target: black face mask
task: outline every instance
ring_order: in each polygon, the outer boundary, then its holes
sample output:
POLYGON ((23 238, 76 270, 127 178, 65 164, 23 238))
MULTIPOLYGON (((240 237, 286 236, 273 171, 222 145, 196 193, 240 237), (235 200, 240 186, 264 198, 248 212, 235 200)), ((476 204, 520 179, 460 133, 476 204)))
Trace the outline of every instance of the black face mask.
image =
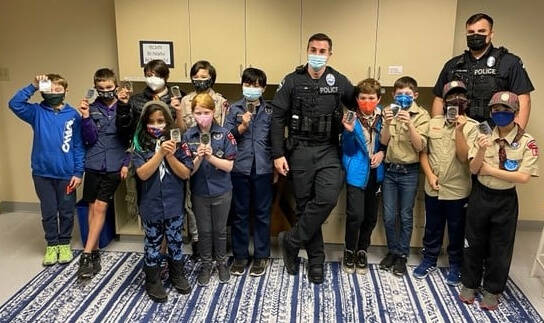
POLYGON ((59 105, 63 102, 65 97, 65 93, 43 93, 42 91, 42 96, 45 102, 45 103, 51 107, 55 107, 59 105))
POLYGON ((97 90, 97 96, 103 100, 109 101, 114 99, 115 98, 116 98, 115 90, 105 91, 103 91, 97 90))
POLYGON ((211 87, 212 83, 212 81, 210 77, 209 79, 201 80, 196 80, 192 79, 192 83, 194 87, 197 92, 202 92, 207 90, 211 87))
POLYGON ((478 34, 470 34, 472 35, 467 35, 467 44, 468 48, 472 50, 477 51, 484 49, 487 45, 486 40, 487 36, 486 35, 478 34))

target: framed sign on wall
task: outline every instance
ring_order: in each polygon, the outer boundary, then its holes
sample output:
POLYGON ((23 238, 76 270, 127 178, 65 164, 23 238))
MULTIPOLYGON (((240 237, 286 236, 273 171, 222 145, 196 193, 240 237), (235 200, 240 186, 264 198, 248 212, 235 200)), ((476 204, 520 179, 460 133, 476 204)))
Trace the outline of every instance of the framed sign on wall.
POLYGON ((161 59, 167 64, 169 68, 174 68, 173 41, 139 41, 140 55, 140 63, 142 68, 148 62, 155 59, 161 59))

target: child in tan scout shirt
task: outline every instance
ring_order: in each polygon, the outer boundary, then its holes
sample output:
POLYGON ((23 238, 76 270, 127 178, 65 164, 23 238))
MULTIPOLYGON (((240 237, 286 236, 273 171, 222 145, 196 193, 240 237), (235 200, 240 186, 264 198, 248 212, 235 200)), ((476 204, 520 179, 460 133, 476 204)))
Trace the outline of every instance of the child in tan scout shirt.
POLYGON ((387 270, 392 270, 395 275, 402 276, 406 273, 406 261, 409 253, 413 222, 413 209, 417 188, 419 172, 419 153, 427 146, 427 136, 430 116, 427 111, 417 105, 414 100, 418 97, 417 83, 413 78, 406 76, 397 80, 394 85, 394 96, 396 104, 401 107, 396 114, 390 105, 384 111, 385 124, 381 132, 381 143, 388 146, 385 159, 385 178, 383 184, 384 223, 386 234, 388 253, 380 263, 380 269, 387 270), (397 233, 397 209, 400 213, 400 229, 397 233))
POLYGON ((484 309, 493 310, 498 307, 498 295, 503 292, 507 279, 511 261, 518 214, 518 203, 515 184, 528 182, 531 176, 538 176, 538 168, 536 163, 538 158, 538 148, 534 139, 515 123, 514 119, 519 110, 519 101, 516 94, 509 92, 499 92, 494 94, 489 103, 492 118, 496 126, 490 136, 480 134, 468 154, 471 172, 478 175, 472 187, 467 213, 462 281, 463 286, 460 293, 460 300, 468 304, 473 303, 477 289, 479 289, 483 278, 482 298, 479 306, 484 309))
POLYGON ((469 147, 467 143, 473 143, 478 133, 478 122, 464 115, 468 102, 466 95, 467 90, 463 82, 453 81, 446 84, 443 89, 444 113, 430 119, 428 144, 425 150, 421 152, 420 157, 421 166, 426 176, 425 189, 425 233, 423 238, 424 256, 420 265, 413 270, 414 278, 422 279, 436 269, 437 260, 442 244, 445 227, 447 222, 449 243, 447 250, 450 268, 445 281, 450 285, 457 286, 460 281, 460 275, 463 253, 464 230, 466 207, 471 188, 471 177, 467 157, 469 147))

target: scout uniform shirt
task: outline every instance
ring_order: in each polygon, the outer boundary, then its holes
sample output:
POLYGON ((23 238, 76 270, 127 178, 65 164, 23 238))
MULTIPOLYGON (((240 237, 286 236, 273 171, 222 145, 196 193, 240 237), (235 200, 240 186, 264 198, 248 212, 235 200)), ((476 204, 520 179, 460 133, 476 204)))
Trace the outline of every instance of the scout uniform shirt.
MULTIPOLYGON (((514 128, 504 137, 505 142, 504 146, 506 155, 504 159, 503 169, 509 171, 519 171, 534 176, 538 176, 538 167, 537 163, 538 155, 538 148, 534 139, 531 135, 524 133, 517 143, 514 140, 518 132, 519 126, 516 124, 514 128)), ((500 159, 499 155, 500 145, 498 141, 499 137, 498 127, 495 127, 491 135, 492 146, 486 148, 484 161, 493 167, 500 168, 500 159)), ((515 187, 514 183, 491 176, 478 174, 477 178, 480 183, 489 188, 499 190, 509 189, 515 187)), ((474 158, 479 148, 476 140, 469 152, 469 159, 474 158)))
MULTIPOLYGON (((178 217, 183 214, 184 198, 184 193, 180 197, 180 192, 184 192, 185 181, 176 175, 164 157, 158 169, 145 181, 138 178, 138 191, 140 214, 143 221, 150 222, 155 222, 167 219, 178 217)), ((175 151, 174 156, 183 164, 191 170, 193 169, 191 154, 187 146, 183 146, 175 151)), ((156 152, 147 150, 142 152, 134 151, 132 156, 135 169, 140 167, 153 157, 156 152)))
MULTIPOLYGON (((205 159, 203 159, 197 171, 191 177, 191 181, 190 185, 192 194, 204 197, 214 197, 219 196, 233 189, 232 188, 230 173, 224 171, 216 168, 205 159)), ((212 150, 212 154, 218 158, 233 160, 236 158, 237 150, 237 145, 234 136, 227 130, 221 127, 214 122, 210 129, 210 143, 212 150)), ((200 136, 201 132, 199 126, 194 126, 186 131, 183 138, 183 143, 187 145, 195 159, 197 150, 200 144, 200 136)))
MULTIPOLYGON (((428 143, 427 150, 429 163, 433 173, 438 177, 439 191, 433 190, 427 181, 425 181, 425 193, 432 197, 437 197, 441 200, 454 200, 466 198, 470 195, 471 187, 471 176, 468 164, 468 160, 461 162, 456 155, 456 145, 455 141, 456 133, 456 127, 455 123, 448 124, 443 115, 437 115, 431 119, 429 124, 428 143)), ((463 136, 469 148, 476 139, 478 132, 478 122, 468 117, 463 129, 463 136)))
MULTIPOLYGON (((211 88, 206 92, 211 96, 215 103, 214 116, 215 121, 221 126, 223 126, 226 115, 228 111, 229 106, 227 101, 221 94, 216 92, 211 88)), ((186 123, 187 128, 195 127, 196 123, 192 114, 191 105, 192 100, 198 93, 194 91, 184 96, 181 100, 181 106, 183 113, 183 117, 186 123)))
MULTIPOLYGON (((419 163, 419 153, 414 150, 410 138, 407 126, 401 122, 398 122, 396 117, 394 117, 389 126, 390 138, 386 154, 385 163, 405 164, 419 163)), ((421 137, 424 148, 427 144, 427 137, 430 117, 427 111, 419 106, 414 102, 408 110, 413 124, 417 132, 421 137)), ((384 127, 387 126, 384 118, 384 127)))

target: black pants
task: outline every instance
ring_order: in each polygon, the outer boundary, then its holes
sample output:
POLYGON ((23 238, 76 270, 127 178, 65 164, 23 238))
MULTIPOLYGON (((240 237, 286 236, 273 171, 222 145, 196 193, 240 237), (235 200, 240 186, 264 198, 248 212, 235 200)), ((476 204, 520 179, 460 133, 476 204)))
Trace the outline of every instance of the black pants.
POLYGON ((425 258, 435 264, 437 261, 443 241, 445 228, 447 223, 449 244, 447 249, 450 265, 461 265, 463 257, 463 247, 464 233, 467 198, 455 200, 439 200, 438 197, 431 197, 425 193, 425 231, 423 239, 423 245, 424 249, 423 253, 425 258))
POLYGON ((497 294, 503 292, 508 276, 512 255, 518 215, 518 200, 515 188, 504 190, 494 190, 484 186, 476 180, 474 180, 466 218, 464 259, 462 275, 462 282, 464 286, 475 289, 479 287, 483 276, 483 288, 490 293, 497 294))
POLYGON ((371 235, 377 221, 377 201, 376 192, 379 185, 377 182, 376 169, 370 169, 367 186, 364 190, 358 187, 347 185, 346 225, 345 236, 345 248, 352 251, 367 250, 370 243, 371 235))
POLYGON ((338 147, 330 144, 315 146, 311 146, 299 143, 292 153, 289 159, 289 165, 296 203, 296 214, 298 219, 296 224, 287 235, 289 244, 295 249, 305 248, 307 252, 310 266, 323 264, 325 259, 323 236, 321 226, 336 205, 338 196, 343 183, 343 173, 340 162, 338 147))

